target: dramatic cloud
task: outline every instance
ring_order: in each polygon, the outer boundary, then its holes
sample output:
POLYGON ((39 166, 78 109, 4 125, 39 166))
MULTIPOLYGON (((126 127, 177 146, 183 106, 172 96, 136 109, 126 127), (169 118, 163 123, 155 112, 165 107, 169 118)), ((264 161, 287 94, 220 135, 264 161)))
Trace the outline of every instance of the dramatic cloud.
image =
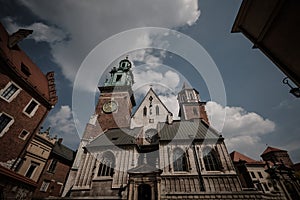
POLYGON ((226 106, 225 108, 215 102, 208 102, 206 108, 211 121, 215 121, 212 125, 222 132, 229 150, 230 151, 236 150, 249 155, 254 158, 258 158, 258 157, 265 147, 265 144, 261 143, 261 137, 274 131, 275 129, 275 123, 269 120, 270 119, 265 119, 256 113, 252 112, 248 112, 240 107, 232 107, 226 106), (225 124, 222 130, 220 124, 225 121, 221 118, 223 112, 226 112, 225 124))
POLYGON ((58 28, 53 26, 49 26, 45 24, 40 22, 31 24, 32 25, 26 26, 22 26, 17 24, 12 18, 8 17, 7 17, 3 19, 3 23, 5 24, 7 29, 9 33, 13 33, 22 28, 27 29, 34 30, 32 34, 28 37, 38 42, 47 42, 52 44, 63 41, 67 36, 66 35, 62 30, 58 28))
POLYGON ((179 108, 177 99, 177 95, 181 87, 180 83, 182 82, 181 78, 178 73, 174 71, 169 69, 165 66, 158 66, 153 69, 153 68, 148 69, 148 65, 145 65, 142 67, 134 70, 133 72, 135 79, 136 83, 135 83, 133 88, 135 91, 135 95, 137 99, 142 99, 151 87, 152 87, 155 92, 161 100, 166 106, 169 110, 169 111, 173 113, 175 119, 177 119, 178 112, 179 108))
MULTIPOLYGON (((133 28, 148 26, 170 28, 174 28, 186 25, 192 25, 199 17, 200 13, 197 0, 169 0, 163 1, 159 0, 147 1, 134 0, 126 1, 113 1, 109 0, 97 1, 68 0, 62 1, 49 1, 20 0, 20 2, 31 10, 35 14, 50 24, 55 24, 68 33, 71 33, 68 41, 60 43, 51 44, 53 57, 58 64, 62 67, 62 71, 66 78, 73 80, 81 63, 86 56, 98 43, 111 36, 120 32, 133 28)), ((147 36, 142 38, 138 42, 151 42, 147 36)), ((156 59, 155 57, 147 57, 151 60, 156 59)))
POLYGON ((79 139, 74 123, 71 108, 67 105, 65 105, 60 107, 59 111, 55 112, 57 113, 52 113, 47 119, 48 124, 51 128, 51 134, 60 137, 64 138, 64 143, 71 147, 76 148, 79 139))

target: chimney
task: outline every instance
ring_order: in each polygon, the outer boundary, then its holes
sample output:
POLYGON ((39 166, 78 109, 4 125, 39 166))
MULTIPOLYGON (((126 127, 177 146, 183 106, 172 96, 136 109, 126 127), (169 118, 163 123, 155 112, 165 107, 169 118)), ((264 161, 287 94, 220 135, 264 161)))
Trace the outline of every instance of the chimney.
POLYGON ((168 124, 172 124, 173 120, 173 116, 172 113, 169 113, 167 116, 167 122, 168 124))

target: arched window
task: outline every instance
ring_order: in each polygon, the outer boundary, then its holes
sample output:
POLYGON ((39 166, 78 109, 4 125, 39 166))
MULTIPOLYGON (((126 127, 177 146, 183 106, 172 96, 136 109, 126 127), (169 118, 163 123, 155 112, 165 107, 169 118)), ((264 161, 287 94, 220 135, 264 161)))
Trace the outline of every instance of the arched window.
POLYGON ((146 116, 147 116, 147 110, 146 105, 143 109, 143 115, 146 116))
POLYGON ((113 154, 114 153, 108 152, 104 152, 103 157, 100 163, 98 172, 98 176, 110 176, 112 177, 114 173, 115 162, 115 158, 113 154))
POLYGON ((157 104, 156 109, 156 115, 159 115, 159 106, 157 104))
POLYGON ((216 171, 220 170, 220 168, 216 153, 214 150, 209 147, 205 147, 207 148, 204 148, 203 153, 203 158, 205 166, 205 169, 208 171, 216 171))
POLYGON ((174 171, 187 171, 187 160, 185 152, 181 149, 180 148, 176 148, 173 152, 173 165, 174 171))
POLYGON ((194 106, 193 111, 194 115, 197 116, 198 115, 198 111, 194 106))
POLYGON ((193 101, 194 97, 192 93, 191 93, 189 93, 191 101, 192 99, 193 101))

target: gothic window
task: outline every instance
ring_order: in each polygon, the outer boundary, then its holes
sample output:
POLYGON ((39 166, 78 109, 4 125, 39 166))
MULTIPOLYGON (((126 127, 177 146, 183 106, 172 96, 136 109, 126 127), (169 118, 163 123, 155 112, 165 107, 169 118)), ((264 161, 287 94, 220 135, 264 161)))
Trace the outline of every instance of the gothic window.
POLYGON ((98 176, 109 176, 113 177, 115 164, 115 159, 114 155, 110 152, 104 152, 103 157, 100 163, 98 172, 98 176))
POLYGON ((180 148, 176 148, 173 152, 173 165, 174 171, 187 171, 187 160, 185 152, 181 149, 180 148))
POLYGON ((147 110, 146 105, 143 109, 143 115, 146 116, 147 116, 147 110))
POLYGON ((216 171, 220 170, 220 168, 217 158, 216 152, 212 149, 208 147, 206 147, 203 151, 203 157, 205 168, 208 171, 216 171))
POLYGON ((194 115, 197 116, 198 115, 198 111, 194 106, 193 111, 194 115))
POLYGON ((159 115, 159 106, 157 104, 156 109, 156 115, 159 115))

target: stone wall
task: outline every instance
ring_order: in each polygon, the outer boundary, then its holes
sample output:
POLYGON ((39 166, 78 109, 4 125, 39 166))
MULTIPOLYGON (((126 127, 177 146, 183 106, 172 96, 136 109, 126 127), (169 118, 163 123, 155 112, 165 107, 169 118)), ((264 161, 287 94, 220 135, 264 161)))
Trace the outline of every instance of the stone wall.
POLYGON ((266 194, 258 192, 248 192, 245 191, 241 192, 232 192, 228 193, 224 192, 212 193, 207 193, 207 192, 200 194, 202 193, 171 193, 162 195, 161 200, 167 200, 178 199, 182 200, 195 199, 208 200, 215 199, 228 200, 232 199, 239 200, 237 199, 244 200, 260 200, 264 199, 273 200, 283 200, 285 199, 279 196, 280 195, 272 194, 266 194))

